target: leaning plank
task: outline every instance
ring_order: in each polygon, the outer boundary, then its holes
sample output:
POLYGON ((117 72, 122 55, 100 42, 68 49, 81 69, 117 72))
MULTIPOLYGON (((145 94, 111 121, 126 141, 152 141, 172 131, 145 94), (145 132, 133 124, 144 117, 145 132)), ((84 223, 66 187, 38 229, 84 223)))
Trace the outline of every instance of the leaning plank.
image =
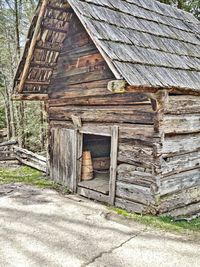
POLYGON ((35 161, 31 161, 29 158, 28 160, 16 155, 15 158, 16 159, 20 162, 24 164, 25 165, 29 166, 33 168, 43 172, 46 173, 46 164, 43 164, 45 165, 38 163, 33 162, 35 161))
POLYGON ((22 155, 22 156, 25 155, 26 157, 30 157, 31 159, 31 157, 39 160, 42 162, 46 162, 46 158, 40 155, 34 153, 25 149, 15 146, 13 146, 13 150, 14 152, 22 155))
POLYGON ((47 169, 46 162, 46 158, 42 156, 36 154, 25 149, 20 148, 16 146, 13 146, 13 151, 15 155, 16 159, 17 159, 22 163, 26 165, 34 168, 43 172, 46 172, 46 167, 47 169))
POLYGON ((152 190, 150 188, 132 184, 121 182, 117 182, 116 187, 116 196, 121 198, 129 200, 143 204, 147 205, 154 204, 155 204, 155 200, 152 194, 152 190))

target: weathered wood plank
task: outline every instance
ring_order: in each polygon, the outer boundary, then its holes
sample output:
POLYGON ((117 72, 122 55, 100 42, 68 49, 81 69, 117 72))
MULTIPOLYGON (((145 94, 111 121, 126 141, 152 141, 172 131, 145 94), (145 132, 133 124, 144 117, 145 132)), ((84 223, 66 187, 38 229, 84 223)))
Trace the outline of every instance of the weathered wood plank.
POLYGON ((156 214, 156 209, 153 207, 147 207, 146 205, 139 203, 123 199, 117 197, 115 201, 115 206, 116 206, 123 209, 128 210, 126 211, 142 214, 148 214, 148 213, 152 214, 156 214))
POLYGON ((183 207, 192 203, 195 203, 200 202, 200 186, 196 186, 198 187, 193 187, 188 189, 184 189, 178 192, 161 198, 160 201, 159 208, 159 212, 162 213, 169 212, 169 211, 183 207))
POLYGON ((110 174, 109 189, 109 193, 110 201, 109 201, 111 205, 114 205, 115 201, 116 187, 117 166, 118 150, 118 142, 119 130, 118 126, 114 126, 112 127, 111 142, 111 155, 110 170, 110 174))
POLYGON ((71 86, 64 91, 62 92, 56 91, 58 92, 54 91, 50 94, 51 99, 49 101, 49 105, 53 107, 53 106, 76 105, 84 105, 91 106, 100 105, 104 106, 109 105, 126 105, 124 106, 133 105, 150 105, 150 103, 143 94, 122 94, 124 95, 115 94, 115 95, 105 92, 105 88, 103 86, 103 82, 102 84, 102 88, 98 88, 98 84, 94 83, 90 83, 94 86, 92 88, 86 87, 84 87, 84 84, 80 84, 80 86, 75 85, 71 86))
POLYGON ((198 151, 200 147, 200 136, 199 132, 194 134, 177 135, 173 136, 166 136, 164 140, 163 141, 163 146, 159 147, 158 147, 157 151, 158 155, 162 155, 164 157, 168 157, 177 155, 184 154, 196 151, 198 151))
POLYGON ((176 174, 177 173, 192 169, 199 167, 200 167, 200 151, 195 151, 197 152, 186 153, 188 154, 179 155, 172 157, 165 158, 161 158, 161 174, 164 175, 176 174))
POLYGON ((129 200, 139 203, 147 205, 155 204, 155 200, 152 193, 151 189, 147 187, 144 187, 140 185, 131 184, 123 182, 119 182, 119 180, 116 184, 116 197, 118 197, 129 200))
POLYGON ((169 215, 174 217, 179 216, 189 216, 200 213, 200 202, 196 203, 193 203, 189 205, 187 205, 183 207, 176 209, 166 213, 164 214, 169 215))
POLYGON ((200 98, 199 96, 183 95, 170 95, 169 98, 169 100, 165 108, 165 113, 170 114, 187 114, 200 113, 200 98))
POLYGON ((78 186, 78 190, 77 192, 78 194, 90 199, 93 199, 101 202, 108 203, 109 203, 109 196, 101 193, 99 192, 95 192, 95 191, 80 187, 81 186, 78 186))
POLYGON ((79 116, 82 120, 84 122, 120 122, 142 123, 147 124, 153 124, 154 114, 150 108, 141 106, 134 108, 131 106, 124 109, 124 106, 118 106, 117 108, 113 107, 105 106, 107 107, 98 107, 100 106, 90 108, 88 107, 70 107, 66 106, 68 107, 50 107, 49 110, 49 116, 50 120, 71 120, 71 115, 79 116))
POLYGON ((160 124, 160 131, 164 132, 166 134, 176 134, 191 133, 200 132, 200 114, 191 114, 189 115, 164 115, 163 119, 160 124))
MULTIPOLYGON (((159 134, 154 131, 153 125, 149 125, 145 124, 141 125, 137 124, 133 124, 123 123, 124 124, 116 123, 111 123, 97 122, 99 123, 91 122, 93 123, 88 122, 84 122, 79 130, 81 132, 91 134, 95 132, 97 133, 95 134, 101 134, 106 136, 110 136, 111 134, 111 127, 117 125, 119 128, 119 138, 122 139, 132 139, 145 141, 153 143, 154 142, 161 142, 159 134)), ((61 121, 51 120, 50 122, 50 126, 53 127, 58 127, 62 128, 63 127, 71 129, 75 129, 75 128, 72 122, 68 121, 61 121)))
POLYGON ((120 139, 118 157, 118 161, 135 165, 142 165, 144 169, 145 168, 151 168, 155 166, 156 165, 156 161, 154 155, 154 149, 152 145, 151 147, 146 145, 141 142, 132 140, 128 142, 124 142, 121 140, 120 139))
POLYGON ((28 101, 35 100, 33 101, 37 100, 44 101, 48 100, 48 94, 20 94, 16 95, 18 94, 13 94, 12 96, 12 100, 18 101, 18 100, 22 101, 20 100, 30 100, 28 101))
POLYGON ((51 178, 55 180, 59 183, 63 184, 67 186, 69 190, 73 191, 74 189, 74 175, 76 175, 76 168, 75 170, 76 161, 74 160, 75 154, 74 140, 75 138, 74 130, 53 128, 52 130, 51 128, 51 160, 50 164, 51 174, 51 178))
POLYGON ((117 173, 118 173, 117 177, 117 181, 127 182, 125 183, 140 185, 145 187, 154 188, 152 187, 156 186, 156 181, 155 176, 148 172, 145 172, 146 171, 152 171, 149 169, 145 169, 145 171, 143 172, 137 170, 138 167, 133 165, 127 164, 120 164, 117 169, 117 173))
POLYGON ((174 193, 179 191, 185 189, 196 186, 200 186, 200 168, 198 168, 196 169, 184 172, 178 174, 172 175, 162 178, 161 177, 159 191, 161 196, 174 193))

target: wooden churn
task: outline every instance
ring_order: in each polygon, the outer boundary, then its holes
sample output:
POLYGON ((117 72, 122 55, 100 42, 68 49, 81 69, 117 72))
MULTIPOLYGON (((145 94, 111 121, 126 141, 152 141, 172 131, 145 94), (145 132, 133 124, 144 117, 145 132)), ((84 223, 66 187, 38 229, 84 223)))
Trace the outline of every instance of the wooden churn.
POLYGON ((82 160, 82 180, 84 181, 93 179, 93 167, 91 153, 90 151, 83 151, 82 160))

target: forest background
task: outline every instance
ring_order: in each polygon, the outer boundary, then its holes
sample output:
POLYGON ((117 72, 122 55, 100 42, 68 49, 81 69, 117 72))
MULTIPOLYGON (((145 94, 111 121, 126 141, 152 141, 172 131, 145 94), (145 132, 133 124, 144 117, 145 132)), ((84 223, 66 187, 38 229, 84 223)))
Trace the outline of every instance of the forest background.
MULTIPOLYGON (((45 151, 47 137, 47 116, 45 110, 45 106, 43 102, 29 101, 12 101, 11 97, 12 95, 13 80, 18 63, 22 54, 26 39, 27 32, 31 22, 32 17, 39 0, 0 0, 0 129, 6 129, 7 135, 7 139, 14 139, 18 141, 20 146, 31 150, 37 152, 45 151)), ((160 2, 176 6, 181 9, 185 10, 194 14, 200 20, 200 0, 160 0, 160 2)))

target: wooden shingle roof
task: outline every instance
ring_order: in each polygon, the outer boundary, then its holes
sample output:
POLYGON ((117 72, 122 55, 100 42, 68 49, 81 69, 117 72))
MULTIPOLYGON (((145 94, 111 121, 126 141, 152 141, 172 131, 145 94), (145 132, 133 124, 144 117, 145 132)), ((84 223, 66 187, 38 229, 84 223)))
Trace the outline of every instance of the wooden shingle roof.
MULTIPOLYGON (((72 14, 69 10, 69 4, 80 20, 101 53, 104 57, 117 79, 125 79, 131 86, 135 86, 163 88, 177 88, 183 90, 187 90, 200 91, 200 32, 199 21, 191 14, 152 0, 54 0, 49 0, 41 26, 43 31, 38 38, 36 49, 40 49, 43 44, 43 53, 47 53, 49 65, 49 75, 41 74, 42 79, 41 86, 46 80, 45 90, 47 90, 49 81, 52 73, 51 64, 56 63, 60 48, 54 47, 55 45, 62 47, 63 40, 67 35, 67 29, 72 14), (53 9, 53 3, 58 7, 53 9), (44 24, 47 19, 49 23, 44 24), (50 45, 51 50, 47 51, 50 45), (42 45, 37 45, 39 41, 42 45), (60 28, 65 31, 59 31, 60 28)), ((19 83, 26 56, 25 54, 18 70, 15 81, 16 86, 19 83)), ((31 80, 37 76, 37 72, 32 61, 32 69, 33 77, 29 74, 31 80)), ((27 53, 29 45, 26 45, 25 53, 27 53)), ((23 91, 28 88, 25 82, 23 91)), ((35 85, 28 85, 36 89, 35 85)), ((45 72, 45 65, 43 69, 45 72)))
POLYGON ((188 13, 166 5, 153 0, 69 0, 69 2, 82 22, 89 31, 91 36, 110 59, 119 75, 123 78, 131 85, 135 86, 162 87, 169 88, 173 87, 187 89, 200 90, 200 25, 198 20, 192 15, 188 13))

